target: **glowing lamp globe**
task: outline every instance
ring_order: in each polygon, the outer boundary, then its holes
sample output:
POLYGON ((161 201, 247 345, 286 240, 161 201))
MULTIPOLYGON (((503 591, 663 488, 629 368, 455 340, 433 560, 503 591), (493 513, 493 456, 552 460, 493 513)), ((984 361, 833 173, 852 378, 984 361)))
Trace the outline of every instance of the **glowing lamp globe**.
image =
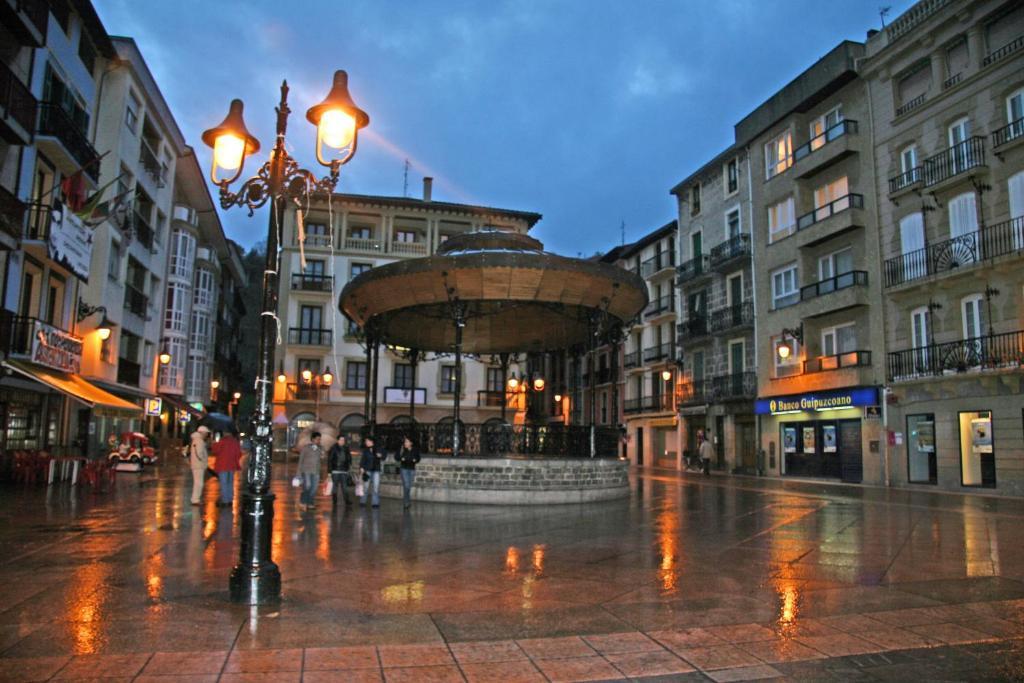
POLYGON ((545 382, 543 378, 537 378, 533 380, 533 389, 538 392, 543 391, 545 386, 545 382))

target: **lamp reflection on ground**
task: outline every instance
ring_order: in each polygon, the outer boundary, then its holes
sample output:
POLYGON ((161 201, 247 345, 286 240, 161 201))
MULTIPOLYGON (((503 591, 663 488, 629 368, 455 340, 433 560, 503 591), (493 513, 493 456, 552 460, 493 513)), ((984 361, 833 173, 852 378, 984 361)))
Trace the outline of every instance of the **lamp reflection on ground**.
POLYGON ((399 584, 383 587, 380 592, 381 598, 385 603, 394 605, 418 603, 422 601, 424 589, 424 581, 419 580, 417 581, 399 584))
POLYGON ((533 546, 532 555, 532 565, 534 576, 538 578, 542 576, 544 571, 544 559, 546 548, 546 546, 541 544, 537 544, 533 546))
POLYGON ((104 563, 90 563, 75 570, 71 584, 73 588, 68 600, 68 611, 71 616, 70 630, 73 654, 90 654, 98 652, 106 644, 102 635, 105 621, 102 607, 109 594, 109 576, 111 572, 111 565, 104 563))
POLYGON ((504 573, 508 576, 513 577, 518 573, 519 565, 519 551, 515 546, 511 546, 506 550, 505 567, 504 573))
POLYGON ((676 509, 662 511, 657 517, 658 537, 658 545, 660 556, 660 562, 658 574, 661 592, 671 594, 678 592, 680 573, 679 568, 678 541, 680 529, 680 518, 676 509))

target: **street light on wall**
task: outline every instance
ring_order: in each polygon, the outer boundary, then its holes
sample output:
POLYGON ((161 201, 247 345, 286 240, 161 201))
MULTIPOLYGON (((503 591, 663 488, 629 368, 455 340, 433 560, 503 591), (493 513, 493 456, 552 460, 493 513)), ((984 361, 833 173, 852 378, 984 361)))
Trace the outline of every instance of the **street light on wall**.
POLYGON ((337 184, 341 166, 351 160, 356 150, 359 130, 369 125, 369 116, 356 106, 348 91, 347 74, 339 70, 334 73, 332 88, 324 100, 307 111, 306 117, 316 128, 316 155, 319 163, 329 168, 329 175, 319 179, 310 171, 302 168, 287 150, 285 139, 289 114, 287 81, 282 83, 280 101, 277 107, 276 140, 270 156, 255 175, 244 181, 236 193, 228 187, 241 177, 246 157, 260 151, 260 143, 248 130, 244 122, 242 100, 232 100, 227 117, 217 126, 204 132, 201 139, 213 150, 210 177, 220 190, 220 205, 225 209, 235 206, 246 208, 251 216, 255 210, 269 203, 271 208, 267 231, 267 247, 262 289, 261 325, 256 384, 256 402, 253 420, 253 453, 249 463, 243 500, 240 557, 228 580, 232 601, 254 604, 273 602, 280 598, 280 570, 270 557, 274 496, 270 491, 272 442, 273 361, 278 327, 279 240, 286 207, 290 205, 308 205, 310 199, 329 199, 337 184))
POLYGON ((171 361, 172 357, 165 344, 161 349, 161 351, 158 356, 158 360, 160 364, 164 366, 168 365, 171 361))
POLYGON ((780 334, 780 341, 776 346, 776 352, 779 359, 785 361, 789 359, 792 354, 793 350, 786 340, 788 337, 793 340, 799 345, 803 345, 804 334, 802 322, 796 328, 783 328, 780 334))
POLYGON ((77 313, 77 322, 81 323, 90 316, 98 312, 102 313, 102 317, 96 329, 98 335, 101 341, 107 341, 110 337, 115 324, 107 318, 107 310, 105 306, 91 306, 79 299, 77 313))

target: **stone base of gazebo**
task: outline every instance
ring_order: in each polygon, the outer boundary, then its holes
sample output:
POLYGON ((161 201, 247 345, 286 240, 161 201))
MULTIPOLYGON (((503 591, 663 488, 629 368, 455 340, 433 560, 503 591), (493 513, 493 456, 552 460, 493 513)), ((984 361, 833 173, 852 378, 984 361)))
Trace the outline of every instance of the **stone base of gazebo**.
MULTIPOLYGON (((462 457, 457 458, 425 455, 417 467, 412 497, 414 501, 502 505, 569 504, 619 499, 629 497, 628 461, 609 458, 560 458, 492 457, 484 458, 462 457)), ((387 471, 382 478, 381 495, 387 498, 402 498, 401 482, 397 471, 387 471)))

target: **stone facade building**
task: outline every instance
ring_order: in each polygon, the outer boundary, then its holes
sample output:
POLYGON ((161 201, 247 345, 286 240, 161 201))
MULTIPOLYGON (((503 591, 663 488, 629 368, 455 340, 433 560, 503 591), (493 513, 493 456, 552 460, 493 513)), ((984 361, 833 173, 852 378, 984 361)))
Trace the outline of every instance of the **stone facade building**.
MULTIPOLYGON (((1024 5, 1012 2, 931 2, 921 2, 867 42, 861 73, 869 85, 877 177, 873 188, 878 200, 884 303, 873 317, 886 320, 885 369, 890 391, 886 423, 893 435, 889 476, 894 484, 962 491, 985 489, 1016 495, 1024 494, 1024 445, 1021 428, 1024 417, 1024 279, 1021 274, 1024 263, 1024 5)), ((875 366, 882 367, 882 354, 875 353, 875 366)))
POLYGON ((751 472, 756 469, 757 436, 752 404, 757 390, 753 300, 754 280, 751 268, 751 235, 754 221, 750 201, 749 163, 744 149, 732 146, 672 189, 678 205, 680 260, 676 276, 679 292, 678 300, 677 351, 681 377, 675 388, 679 423, 680 452, 697 453, 697 432, 710 433, 716 456, 713 467, 751 472))

